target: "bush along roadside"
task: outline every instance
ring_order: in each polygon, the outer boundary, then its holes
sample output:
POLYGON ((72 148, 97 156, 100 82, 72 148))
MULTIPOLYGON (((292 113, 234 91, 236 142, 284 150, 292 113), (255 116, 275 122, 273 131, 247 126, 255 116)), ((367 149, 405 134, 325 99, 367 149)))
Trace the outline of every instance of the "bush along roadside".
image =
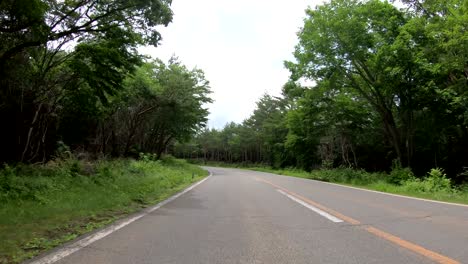
POLYGON ((29 165, 5 166, 0 171, 0 263, 18 263, 72 239, 80 235, 110 223, 124 216, 165 199, 208 174, 204 169, 170 157, 155 161, 152 155, 142 154, 140 160, 116 160, 89 162, 71 159, 51 161, 43 165, 29 165))
POLYGON ((370 172, 349 168, 340 168, 315 170, 308 172, 292 168, 282 169, 274 169, 267 167, 250 167, 249 169, 289 176, 311 179, 353 186, 373 190, 422 198, 443 201, 468 204, 468 185, 464 185, 454 186, 442 169, 438 168, 431 169, 423 178, 416 178, 409 168, 403 168, 395 165, 390 173, 376 172, 370 172))

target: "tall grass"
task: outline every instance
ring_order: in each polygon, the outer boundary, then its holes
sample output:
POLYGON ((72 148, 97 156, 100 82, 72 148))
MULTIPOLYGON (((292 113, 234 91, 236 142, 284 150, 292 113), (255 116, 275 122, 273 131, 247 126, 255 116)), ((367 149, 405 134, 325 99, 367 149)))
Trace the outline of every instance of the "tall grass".
POLYGON ((6 166, 0 171, 0 263, 16 263, 33 256, 89 231, 109 223, 123 216, 164 199, 194 182, 208 173, 196 166, 171 158, 166 158, 160 161, 145 159, 139 161, 131 160, 121 160, 90 162, 82 162, 75 160, 65 160, 53 161, 43 165, 19 165, 14 167, 6 166))

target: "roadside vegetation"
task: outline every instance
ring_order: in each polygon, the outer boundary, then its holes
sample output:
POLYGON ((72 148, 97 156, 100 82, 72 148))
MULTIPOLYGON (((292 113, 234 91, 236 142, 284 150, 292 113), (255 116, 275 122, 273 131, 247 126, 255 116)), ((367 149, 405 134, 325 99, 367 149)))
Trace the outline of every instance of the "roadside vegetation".
POLYGON ((357 169, 344 167, 325 169, 317 169, 310 171, 294 168, 273 168, 270 166, 259 164, 226 163, 220 162, 204 162, 201 160, 190 160, 190 163, 208 166, 234 168, 245 169, 301 178, 309 179, 339 184, 373 190, 416 197, 441 201, 468 204, 468 184, 455 185, 442 169, 438 168, 432 169, 422 177, 416 177, 409 168, 405 168, 395 165, 389 173, 383 172, 368 172, 362 169, 357 169))
POLYGON ((125 159, 103 160, 92 162, 73 159, 53 160, 41 165, 28 165, 6 166, 0 171, 0 263, 16 263, 75 238, 80 235, 110 223, 142 208, 153 205, 206 176, 207 172, 199 167, 171 157, 165 157, 160 160, 155 160, 153 155, 144 155, 138 160, 125 159))
POLYGON ((163 157, 163 153, 170 151, 176 141, 185 142, 207 124, 210 87, 201 69, 187 67, 175 56, 166 61, 141 55, 137 49, 142 46, 157 46, 163 38, 157 29, 170 23, 172 19, 171 0, 130 0, 126 1, 94 0, 15 0, 0 2, 0 120, 2 124, 0 133, 0 263, 19 262, 146 206, 159 201, 206 175, 201 169, 178 160, 163 157))
POLYGON ((19 0, 15 1, 1 1, 0 6, 0 85, 0 118, 2 125, 0 132, 0 163, 43 163, 53 158, 58 148, 68 147, 73 152, 80 152, 95 158, 103 156, 116 157, 137 157, 140 152, 155 153, 158 157, 177 140, 184 142, 206 124, 208 114, 207 103, 211 102, 209 83, 200 69, 187 67, 175 56, 167 61, 140 55, 137 48, 143 45, 157 46, 163 38, 156 28, 170 24, 173 15, 168 0, 139 0, 119 1, 75 0, 65 1, 43 0, 19 0))
POLYGON ((384 192, 404 195, 422 198, 442 201, 468 204, 468 185, 461 185, 455 186, 443 171, 437 168, 431 170, 426 176, 417 179, 410 170, 398 168, 392 170, 389 174, 376 172, 372 173, 362 170, 358 170, 350 168, 339 168, 333 169, 315 170, 308 172, 302 170, 288 169, 273 169, 265 167, 252 167, 247 169, 273 173, 283 175, 303 178, 341 184, 384 192))
POLYGON ((306 10, 303 27, 298 31, 298 43, 293 51, 294 59, 284 63, 291 75, 279 96, 265 95, 259 99, 251 116, 240 123, 229 123, 220 129, 206 129, 190 142, 175 145, 175 155, 182 158, 241 165, 263 164, 285 174, 355 185, 386 191, 404 193, 437 199, 466 201, 468 178, 468 1, 463 0, 435 1, 402 0, 398 5, 382 0, 332 0, 306 10))
POLYGON ((166 152, 180 158, 234 164, 266 164, 267 168, 256 168, 289 175, 443 200, 466 202, 468 155, 468 0, 428 1, 402 0, 403 9, 381 0, 332 0, 307 10, 294 53, 294 61, 284 62, 291 75, 280 96, 265 95, 260 98, 252 115, 240 124, 230 122, 222 129, 206 129, 211 89, 202 69, 187 67, 175 56, 168 61, 143 56, 137 52, 140 46, 157 46, 163 38, 157 29, 170 23, 173 16, 169 0, 130 0, 126 1, 96 0, 11 0, 0 2, 0 165, 0 262, 17 262, 162 199, 193 182, 191 174, 204 175, 200 169, 180 161, 162 157, 166 152))

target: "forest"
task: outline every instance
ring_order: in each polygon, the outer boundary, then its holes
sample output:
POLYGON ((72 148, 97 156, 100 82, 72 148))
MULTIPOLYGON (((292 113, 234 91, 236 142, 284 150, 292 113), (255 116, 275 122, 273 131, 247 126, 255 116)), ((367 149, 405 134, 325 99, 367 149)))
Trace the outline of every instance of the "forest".
POLYGON ((375 0, 332 0, 306 10, 292 59, 283 63, 290 74, 279 95, 266 94, 259 99, 252 114, 241 123, 229 122, 221 129, 207 128, 211 88, 203 70, 188 67, 175 55, 167 61, 141 55, 140 47, 161 45, 162 37, 160 31, 172 21, 171 0, 1 0, 0 5, 0 246, 0 263, 19 263, 87 233, 164 200, 209 175, 206 170, 179 158, 199 164, 215 164, 233 166, 258 166, 263 170, 293 176, 347 184, 371 189, 452 202, 468 203, 468 0, 402 0, 398 2, 375 0))
POLYGON ((171 0, 1 0, 0 5, 0 180, 0 263, 19 263, 95 229, 108 225, 116 220, 155 204, 208 175, 206 171, 194 165, 163 155, 174 142, 186 142, 206 125, 211 91, 210 85, 202 69, 186 67, 175 55, 167 61, 141 55, 138 48, 146 46, 158 46, 163 38, 158 30, 172 22, 171 0))
POLYGON ((290 79, 283 87, 281 96, 264 95, 258 102, 252 115, 241 123, 228 123, 223 129, 206 129, 200 133, 189 143, 174 145, 174 153, 179 157, 201 161, 268 165, 274 168, 300 168, 308 171, 318 168, 333 168, 342 167, 364 169, 368 171, 388 171, 396 167, 410 168, 416 176, 422 177, 432 168, 442 168, 455 183, 467 182, 468 157, 468 2, 463 0, 435 1, 404 0, 400 5, 377 0, 360 1, 352 0, 335 0, 307 10, 303 26, 297 34, 299 41, 294 51, 294 60, 285 62, 285 66, 290 72, 290 79))
POLYGON ((172 18, 169 0, 98 1, 94 0, 67 1, 41 0, 9 0, 0 2, 0 117, 2 124, 0 135, 0 163, 44 163, 64 153, 71 153, 95 159, 101 157, 138 157, 139 153, 154 153, 159 158, 169 144, 177 140, 181 142, 188 139, 206 123, 208 112, 205 105, 211 101, 209 83, 200 69, 189 69, 175 57, 166 62, 145 57, 138 53, 138 47, 145 45, 157 46, 162 38, 156 27, 168 25, 172 18))

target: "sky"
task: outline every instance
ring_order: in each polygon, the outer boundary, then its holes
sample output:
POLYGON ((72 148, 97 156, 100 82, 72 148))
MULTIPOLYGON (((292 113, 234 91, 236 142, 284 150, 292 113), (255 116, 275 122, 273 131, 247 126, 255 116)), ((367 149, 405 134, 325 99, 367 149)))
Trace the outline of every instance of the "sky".
POLYGON ((173 0, 172 7, 174 15, 173 22, 167 27, 159 29, 163 39, 158 47, 144 47, 140 51, 144 54, 167 61, 172 55, 176 55, 182 63, 191 68, 196 67, 203 70, 212 90, 211 98, 215 101, 208 106, 210 112, 208 124, 209 128, 221 128, 228 122, 233 121, 239 123, 251 115, 259 98, 266 93, 273 95, 280 95, 282 86, 288 81, 289 73, 283 66, 284 60, 293 60, 293 53, 297 40, 297 33, 302 26, 306 7, 315 7, 321 0, 198 0, 173 0))

